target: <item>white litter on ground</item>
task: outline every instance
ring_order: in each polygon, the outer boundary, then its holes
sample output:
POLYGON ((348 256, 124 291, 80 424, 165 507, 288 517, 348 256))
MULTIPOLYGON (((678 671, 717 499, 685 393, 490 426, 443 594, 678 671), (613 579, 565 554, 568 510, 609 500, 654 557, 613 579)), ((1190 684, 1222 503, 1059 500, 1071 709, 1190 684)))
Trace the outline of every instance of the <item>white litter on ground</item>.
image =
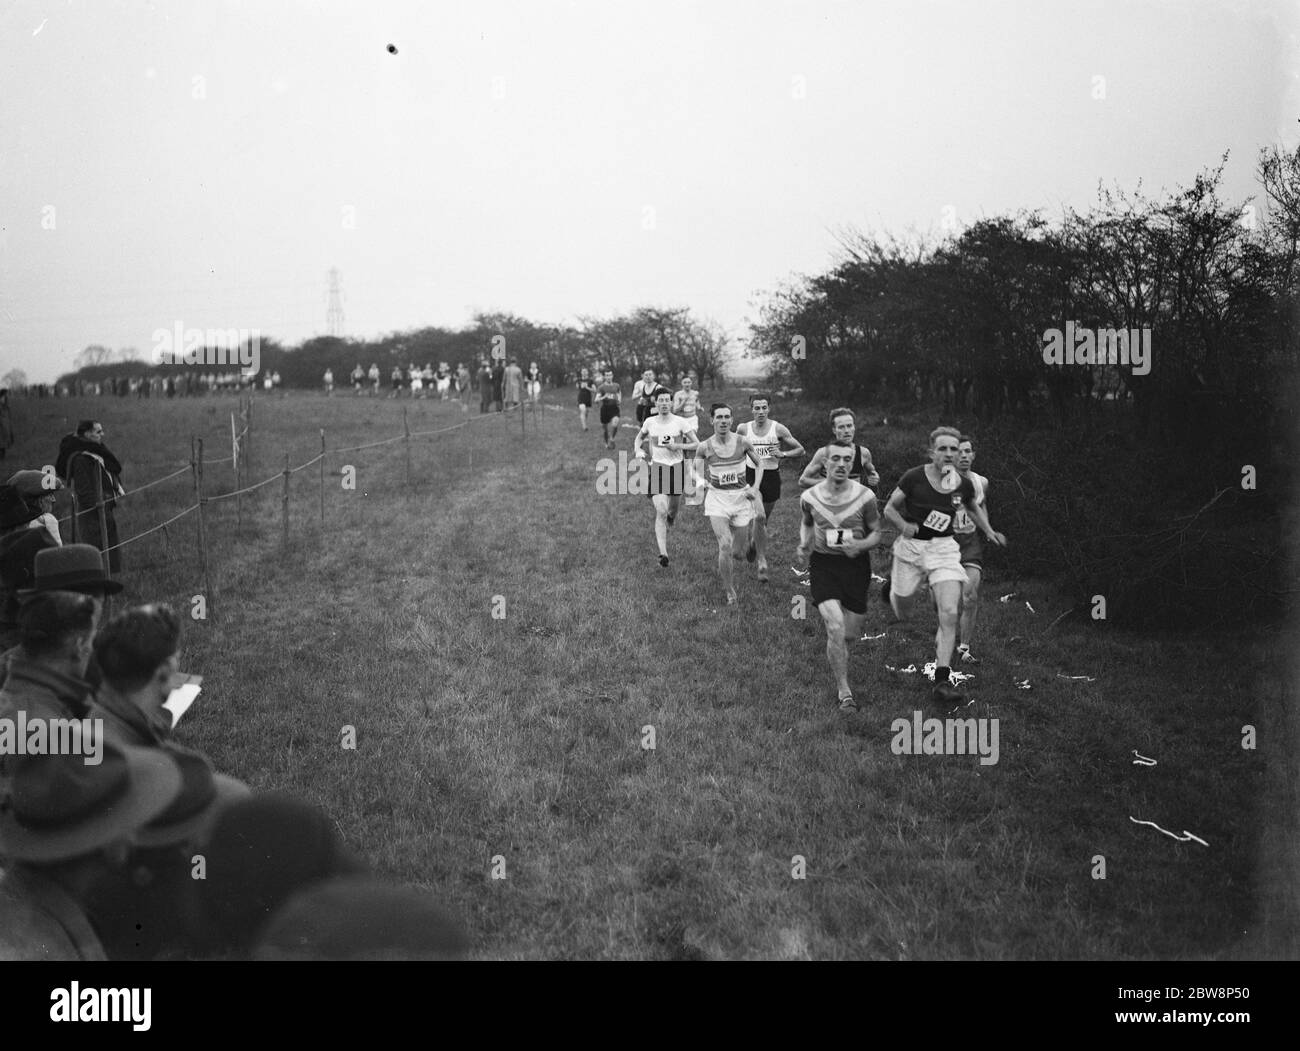
POLYGON ((1095 677, 1083 675, 1077 676, 1070 676, 1059 673, 1057 677, 1069 681, 1095 682, 1096 681, 1095 677))
POLYGON ((860 641, 874 641, 880 639, 885 638, 887 634, 885 631, 877 635, 863 635, 860 639, 860 641))
MULTIPOLYGON (((955 670, 950 670, 950 682, 955 686, 974 678, 973 674, 962 673, 955 670)), ((935 677, 936 663, 932 661, 927 663, 922 670, 926 678, 933 682, 935 677)))
POLYGON ((1009 602, 1012 598, 1016 597, 1018 593, 1010 593, 999 598, 1000 603, 1005 603, 1009 602))
POLYGON ((1174 839, 1179 842, 1195 841, 1208 848, 1208 843, 1184 829, 1181 836, 1175 833, 1162 828, 1154 822, 1141 820, 1135 818, 1130 815, 1130 820, 1136 824, 1149 826, 1174 839))
POLYGON ((1135 750, 1131 753, 1136 757, 1133 761, 1133 765, 1153 766, 1157 765, 1157 761, 1151 758, 1143 756, 1135 750))
POLYGON ((1027 608, 1031 614, 1036 614, 1036 612, 1030 603, 1026 600, 1025 604, 1027 608))
POLYGON ((1027 679, 1014 681, 1016 688, 1023 690, 1031 690, 1032 686, 1029 679, 1027 679))

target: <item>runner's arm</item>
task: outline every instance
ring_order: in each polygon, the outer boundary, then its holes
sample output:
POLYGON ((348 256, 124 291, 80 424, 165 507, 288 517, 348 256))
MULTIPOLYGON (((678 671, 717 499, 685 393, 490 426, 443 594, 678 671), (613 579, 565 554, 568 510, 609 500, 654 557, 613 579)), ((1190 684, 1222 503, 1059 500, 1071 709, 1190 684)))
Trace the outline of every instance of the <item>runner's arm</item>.
POLYGON ((801 501, 800 542, 795 552, 796 568, 802 568, 806 566, 813 548, 814 538, 814 521, 810 510, 801 501))
POLYGON ((777 450, 777 458, 785 458, 806 455, 806 451, 785 425, 778 425, 777 435, 779 445, 788 442, 791 447, 777 450))
POLYGON ((816 451, 809 463, 802 473, 798 481, 799 486, 805 489, 810 488, 820 482, 824 471, 825 454, 825 447, 816 451))
POLYGON ((863 474, 867 481, 867 484, 873 488, 879 484, 880 480, 879 474, 872 460, 872 456, 870 450, 865 446, 860 446, 863 468, 863 474))
POLYGON ((886 522, 898 531, 900 535, 909 539, 914 537, 919 530, 916 524, 907 521, 902 517, 901 509, 905 501, 905 496, 901 489, 896 488, 883 510, 883 516, 886 522))
POLYGON ((975 521, 988 540, 1000 546, 1006 546, 1007 541, 1004 535, 993 530, 990 524, 985 508, 973 500, 965 501, 965 506, 968 512, 975 521))
POLYGON ((742 442, 745 452, 752 460, 755 465, 755 476, 752 484, 747 491, 751 494, 750 498, 756 502, 755 515, 762 514, 762 503, 760 487, 764 471, 761 459, 747 439, 738 435, 738 440, 742 442))
POLYGON ((632 445, 635 457, 639 459, 644 458, 644 452, 641 446, 642 442, 646 435, 648 428, 644 423, 634 439, 632 445))
POLYGON ((851 557, 855 557, 868 551, 877 546, 881 539, 880 525, 881 521, 880 513, 875 501, 871 500, 868 505, 870 512, 864 512, 864 523, 868 528, 867 534, 863 539, 852 541, 851 557))

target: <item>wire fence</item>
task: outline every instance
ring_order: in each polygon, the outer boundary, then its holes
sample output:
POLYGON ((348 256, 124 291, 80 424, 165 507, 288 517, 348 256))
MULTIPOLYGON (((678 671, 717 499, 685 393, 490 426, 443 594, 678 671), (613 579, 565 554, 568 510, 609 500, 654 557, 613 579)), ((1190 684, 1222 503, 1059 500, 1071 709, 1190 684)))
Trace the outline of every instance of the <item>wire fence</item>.
MULTIPOLYGON (((255 430, 252 424, 252 403, 242 400, 238 411, 231 416, 231 456, 210 459, 204 456, 204 438, 191 438, 190 462, 123 493, 106 492, 101 464, 89 473, 94 483, 94 500, 83 505, 78 498, 78 488, 84 495, 88 487, 85 473, 76 485, 70 484, 73 511, 56 521, 72 524, 73 542, 90 542, 101 550, 106 572, 116 576, 113 553, 161 532, 172 562, 170 527, 190 516, 196 516, 198 582, 205 594, 212 595, 209 573, 213 544, 219 537, 209 535, 207 520, 218 506, 235 503, 234 535, 239 536, 244 532, 244 501, 278 482, 282 485, 280 516, 281 547, 287 551, 291 543, 291 479, 317 465, 318 515, 322 530, 326 523, 327 459, 402 444, 406 458, 400 484, 409 489, 415 482, 412 445, 472 429, 490 429, 487 421, 519 418, 521 436, 527 439, 530 418, 534 429, 540 430, 544 409, 558 407, 526 402, 501 412, 480 413, 447 426, 411 431, 407 410, 403 408, 402 433, 374 441, 327 448, 325 429, 320 429, 320 452, 293 467, 286 452, 283 468, 256 481, 246 480, 255 430), (131 499, 184 475, 190 475, 193 494, 186 506, 163 519, 110 544, 110 519, 119 504, 132 505, 131 499), (229 463, 234 473, 234 488, 211 493, 206 491, 204 468, 229 463)), ((263 515, 258 527, 271 524, 265 518, 266 506, 249 499, 249 512, 263 515)), ((463 455, 466 469, 473 471, 476 446, 469 444, 463 455)), ((489 447, 479 449, 480 467, 487 467, 493 458, 489 447)), ((256 537, 267 540, 266 529, 257 528, 256 537)), ((159 568, 154 562, 136 568, 159 568)))

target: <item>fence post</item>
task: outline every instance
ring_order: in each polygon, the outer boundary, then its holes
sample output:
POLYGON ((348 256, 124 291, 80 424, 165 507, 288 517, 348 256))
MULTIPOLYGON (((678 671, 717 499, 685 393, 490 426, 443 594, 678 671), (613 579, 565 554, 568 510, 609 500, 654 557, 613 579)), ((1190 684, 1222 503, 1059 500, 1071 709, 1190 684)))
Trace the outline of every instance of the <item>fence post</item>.
POLYGON ((405 441, 406 477, 406 484, 408 488, 411 486, 411 465, 410 442, 410 434, 408 417, 406 406, 403 409, 403 417, 405 441))
POLYGON ((207 567, 205 528, 203 514, 203 465, 204 443, 203 438, 198 438, 196 452, 196 440, 192 435, 191 444, 191 462, 197 511, 197 523, 199 547, 200 575, 205 604, 211 603, 212 599, 207 567))
POLYGON ((320 517, 323 528, 325 513, 325 458, 326 448, 325 429, 320 429, 321 447, 320 472, 320 517))
POLYGON ((290 481, 289 454, 285 453, 284 481, 282 501, 283 539, 284 550, 288 551, 289 539, 289 503, 290 481))
POLYGON ((102 482, 102 472, 96 463, 94 472, 96 491, 96 505, 98 516, 103 566, 106 574, 111 576, 111 557, 108 548, 108 534, 106 522, 106 513, 102 482))

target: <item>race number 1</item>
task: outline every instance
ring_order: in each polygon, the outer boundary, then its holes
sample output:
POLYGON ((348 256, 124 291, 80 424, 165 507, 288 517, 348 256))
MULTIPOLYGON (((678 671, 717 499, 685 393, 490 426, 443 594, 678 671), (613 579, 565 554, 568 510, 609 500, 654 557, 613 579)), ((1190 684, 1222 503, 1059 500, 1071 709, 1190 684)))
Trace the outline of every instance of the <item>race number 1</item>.
POLYGON ((825 529, 826 542, 829 547, 842 547, 854 538, 853 533, 851 529, 825 529))

